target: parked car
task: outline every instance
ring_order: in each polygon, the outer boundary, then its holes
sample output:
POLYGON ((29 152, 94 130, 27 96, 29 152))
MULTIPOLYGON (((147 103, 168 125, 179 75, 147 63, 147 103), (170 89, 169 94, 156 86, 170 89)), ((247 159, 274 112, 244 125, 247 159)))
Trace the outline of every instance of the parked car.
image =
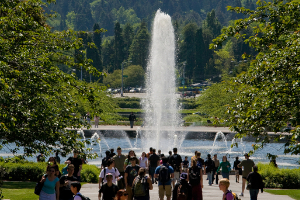
POLYGON ((116 94, 121 92, 121 89, 114 89, 112 93, 116 94))
POLYGON ((142 88, 136 88, 136 92, 139 92, 139 94, 142 90, 142 88))
POLYGON ((132 93, 136 93, 137 89, 136 91, 136 88, 132 88, 132 90, 131 88, 129 92, 132 93))

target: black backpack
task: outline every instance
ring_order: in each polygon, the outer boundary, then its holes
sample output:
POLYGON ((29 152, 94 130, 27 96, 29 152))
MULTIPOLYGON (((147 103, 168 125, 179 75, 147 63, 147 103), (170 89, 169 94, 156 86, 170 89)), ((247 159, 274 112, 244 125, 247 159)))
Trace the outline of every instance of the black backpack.
POLYGON ((189 179, 189 183, 193 186, 200 184, 200 177, 201 179, 200 174, 200 168, 197 167, 197 170, 193 169, 195 168, 190 168, 189 179))
POLYGON ((174 154, 172 157, 171 162, 172 160, 171 165, 173 167, 174 171, 180 171, 180 167, 181 163, 182 160, 180 155, 178 154, 174 154))
POLYGON ((75 196, 80 196, 82 200, 90 200, 90 198, 89 197, 85 197, 85 196, 81 194, 77 194, 73 197, 75 198, 75 196))
POLYGON ((170 179, 170 175, 169 170, 167 166, 162 165, 160 166, 159 175, 159 180, 164 187, 165 185, 170 179))
POLYGON ((207 160, 206 172, 210 172, 213 171, 213 170, 215 166, 214 161, 210 159, 207 160))
POLYGON ((177 193, 177 200, 188 200, 188 189, 181 184, 178 186, 177 193))
POLYGON ((132 189, 133 188, 134 197, 143 197, 147 196, 147 195, 148 188, 147 177, 141 177, 137 176, 134 181, 133 185, 132 189))

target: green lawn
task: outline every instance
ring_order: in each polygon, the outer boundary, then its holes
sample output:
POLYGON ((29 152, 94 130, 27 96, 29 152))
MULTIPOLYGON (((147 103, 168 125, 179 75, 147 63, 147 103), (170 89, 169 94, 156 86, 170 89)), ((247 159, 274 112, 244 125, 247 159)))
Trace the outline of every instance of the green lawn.
MULTIPOLYGON (((2 193, 4 197, 4 199, 17 200, 38 200, 39 198, 39 196, 34 194, 34 190, 36 183, 34 182, 3 182, 2 191, 2 193)), ((82 181, 81 185, 87 184, 83 182, 82 181)))
POLYGON ((286 189, 288 190, 283 189, 281 190, 276 190, 264 189, 264 191, 275 195, 287 195, 294 199, 299 200, 300 200, 300 190, 290 190, 286 189))
MULTIPOLYGON (((123 112, 129 112, 127 113, 131 112, 135 112, 133 113, 140 112, 146 112, 142 109, 138 109, 122 108, 118 108, 117 107, 116 112, 122 113, 123 112)), ((182 109, 184 110, 180 110, 180 114, 181 113, 191 114, 197 112, 197 110, 193 109, 182 109)))
POLYGON ((19 199, 26 200, 38 200, 39 196, 34 194, 34 190, 36 183, 34 182, 3 182, 2 191, 2 193, 4 197, 4 199, 17 200, 21 200, 19 199))

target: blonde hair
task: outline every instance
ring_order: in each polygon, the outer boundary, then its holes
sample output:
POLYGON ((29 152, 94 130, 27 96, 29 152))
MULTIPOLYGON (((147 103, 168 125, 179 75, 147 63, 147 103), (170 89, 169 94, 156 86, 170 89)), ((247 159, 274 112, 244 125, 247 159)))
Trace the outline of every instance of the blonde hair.
POLYGON ((230 182, 227 178, 223 178, 218 182, 221 184, 225 185, 227 189, 228 187, 229 189, 230 183, 230 182))

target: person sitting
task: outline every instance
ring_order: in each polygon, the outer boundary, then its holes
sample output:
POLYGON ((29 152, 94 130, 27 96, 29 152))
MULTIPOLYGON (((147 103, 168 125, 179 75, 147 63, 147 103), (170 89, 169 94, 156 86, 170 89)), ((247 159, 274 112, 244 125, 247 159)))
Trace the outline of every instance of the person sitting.
POLYGON ((173 196, 172 200, 188 199, 192 199, 192 189, 191 185, 187 182, 188 177, 187 173, 182 173, 180 177, 180 182, 176 183, 174 188, 173 191, 173 196))

